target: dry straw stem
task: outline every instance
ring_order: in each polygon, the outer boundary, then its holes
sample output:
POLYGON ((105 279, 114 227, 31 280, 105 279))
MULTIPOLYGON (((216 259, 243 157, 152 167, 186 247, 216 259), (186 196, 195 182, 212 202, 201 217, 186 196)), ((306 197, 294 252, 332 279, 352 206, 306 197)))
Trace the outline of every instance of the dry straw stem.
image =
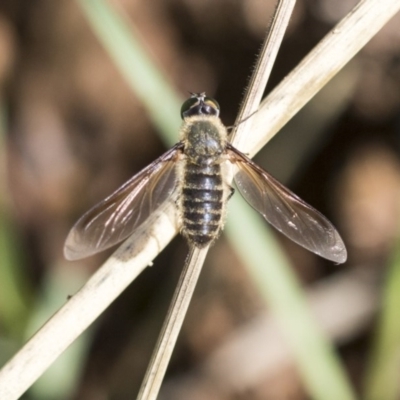
POLYGON ((206 256, 208 251, 208 246, 201 249, 191 246, 189 254, 185 262, 185 265, 180 277, 176 290, 160 335, 138 396, 138 399, 145 400, 156 399, 158 394, 176 342, 179 333, 195 288, 206 256))
POLYGON ((251 79, 241 108, 238 114, 236 121, 237 128, 232 133, 230 140, 236 147, 241 148, 240 141, 244 141, 252 134, 251 130, 252 126, 252 119, 247 119, 258 109, 273 66, 291 15, 296 2, 296 0, 285 0, 279 2, 272 18, 272 22, 267 34, 265 42, 264 42, 253 74, 251 79), (241 123, 244 119, 247 122, 241 123))
POLYGON ((336 75, 351 58, 384 26, 386 22, 400 10, 400 2, 396 0, 363 0, 358 3, 356 7, 331 30, 325 37, 276 88, 270 94, 262 103, 260 108, 253 118, 252 133, 246 138, 246 142, 237 146, 240 150, 253 156, 332 78, 336 75))
MULTIPOLYGON (((168 313, 138 396, 138 400, 152 400, 157 398, 167 368, 192 296, 208 250, 208 246, 203 249, 192 248, 186 260, 184 269, 181 275, 180 281, 176 289, 173 300, 168 313)), ((264 43, 244 101, 238 116, 238 123, 243 116, 248 115, 255 111, 259 105, 285 32, 296 0, 281 0, 276 9, 272 20, 272 24, 264 43)), ((247 133, 246 126, 250 126, 248 122, 240 125, 235 134, 235 138, 244 137, 247 133)))
MULTIPOLYGON (((158 215, 149 232, 140 231, 122 245, 112 257, 98 270, 81 290, 66 303, 49 321, 0 371, 0 399, 5 400, 18 399, 29 387, 48 367, 104 310, 158 254, 169 242, 178 230, 169 217, 174 210, 168 209, 166 213, 158 215), (130 254, 134 257, 129 260, 130 254)), ((360 50, 400 8, 400 0, 363 0, 323 40, 277 88, 273 91, 263 103, 260 110, 254 117, 251 136, 240 146, 240 150, 253 155, 274 136, 285 123, 360 50)))

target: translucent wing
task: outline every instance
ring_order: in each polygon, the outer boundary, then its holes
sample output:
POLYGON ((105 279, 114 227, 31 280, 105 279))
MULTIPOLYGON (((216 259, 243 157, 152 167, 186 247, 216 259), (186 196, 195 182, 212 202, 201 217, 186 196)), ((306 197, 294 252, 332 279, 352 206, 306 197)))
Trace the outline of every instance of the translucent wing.
POLYGON ((286 236, 301 246, 325 258, 341 264, 347 260, 347 253, 344 243, 335 228, 322 214, 306 203, 285 187, 247 157, 232 146, 228 144, 228 159, 238 167, 238 171, 235 177, 235 182, 241 194, 252 207, 262 214, 267 221, 286 236))
POLYGON ((96 205, 82 216, 72 228, 66 240, 64 248, 64 254, 67 259, 74 260, 89 256, 108 248, 125 239, 132 234, 134 230, 144 223, 150 214, 171 198, 176 186, 177 178, 175 163, 180 155, 183 145, 180 142, 132 178, 108 197, 96 205))

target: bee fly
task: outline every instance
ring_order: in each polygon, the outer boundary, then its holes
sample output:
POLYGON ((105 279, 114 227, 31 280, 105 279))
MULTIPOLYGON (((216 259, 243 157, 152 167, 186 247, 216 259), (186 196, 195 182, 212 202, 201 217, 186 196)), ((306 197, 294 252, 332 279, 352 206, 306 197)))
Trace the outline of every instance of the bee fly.
POLYGON ((181 232, 191 245, 201 248, 215 241, 223 228, 227 201, 233 193, 227 177, 231 165, 235 166, 237 170, 234 180, 240 192, 247 202, 255 209, 273 226, 292 240, 307 249, 323 257, 338 263, 346 262, 347 253, 343 242, 333 225, 321 214, 290 191, 228 142, 227 130, 219 118, 220 109, 217 101, 202 94, 194 94, 182 104, 181 113, 183 124, 181 130, 181 139, 177 144, 132 178, 116 191, 81 217, 71 230, 66 241, 64 251, 66 258, 72 260, 87 257, 112 246, 125 239, 147 220, 150 215, 168 202, 174 201, 177 205, 181 232))

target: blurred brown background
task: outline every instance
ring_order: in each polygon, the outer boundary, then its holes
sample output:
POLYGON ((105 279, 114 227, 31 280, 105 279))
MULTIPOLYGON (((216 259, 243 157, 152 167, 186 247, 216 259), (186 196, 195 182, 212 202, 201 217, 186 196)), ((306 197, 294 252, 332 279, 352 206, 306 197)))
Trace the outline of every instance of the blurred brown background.
MULTIPOLYGON (((28 309, 41 297, 50 276, 76 274, 81 269, 89 274, 105 259, 106 253, 75 263, 65 262, 62 253, 63 242, 74 221, 85 211, 162 153, 165 149, 143 107, 129 88, 91 30, 75 1, 38 1, 2 0, 0 8, 0 95, 6 118, 6 131, 2 151, 5 169, 0 206, 2 216, 12 227, 21 285, 30 292, 20 294, 28 309)), ((399 145, 400 137, 400 18, 398 14, 327 87, 257 157, 257 162, 331 219, 340 231, 349 250, 349 262, 343 267, 334 266, 278 236, 300 279, 311 288, 333 276, 358 271, 378 288, 398 232, 400 175, 399 145)), ((220 102, 224 124, 232 125, 266 30, 266 22, 274 9, 274 1, 259 1, 122 0, 111 2, 129 17, 154 61, 184 97, 189 92, 205 91, 220 102)), ((280 357, 276 367, 260 369, 254 377, 242 382, 215 381, 217 374, 205 373, 208 358, 240 329, 267 310, 227 240, 222 236, 210 252, 169 369, 162 399, 308 399, 288 352, 280 357), (191 388, 190 395, 185 392, 188 384, 191 388)), ((155 261, 97 321, 80 359, 75 386, 66 398, 79 399, 132 399, 137 392, 187 251, 186 243, 180 237, 175 239, 155 261)), ((272 89, 354 5, 356 1, 299 0, 267 88, 272 89)), ((360 389, 374 320, 375 301, 364 320, 341 338, 338 348, 354 384, 360 389)), ((16 342, 0 318, 0 333, 12 347, 16 342)), ((31 393, 26 398, 40 398, 31 393)))

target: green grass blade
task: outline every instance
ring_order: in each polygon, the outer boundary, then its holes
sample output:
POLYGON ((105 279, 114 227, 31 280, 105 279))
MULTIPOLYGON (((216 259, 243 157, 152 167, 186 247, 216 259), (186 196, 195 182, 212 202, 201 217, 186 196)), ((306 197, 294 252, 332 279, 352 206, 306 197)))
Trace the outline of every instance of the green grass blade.
POLYGON ((382 307, 382 312, 379 319, 378 326, 366 380, 365 389, 365 400, 398 400, 400 393, 400 285, 400 242, 398 242, 394 251, 389 265, 383 294, 382 307))
POLYGON ((133 91, 144 105, 152 120, 158 128, 164 141, 168 146, 176 143, 178 130, 181 123, 180 117, 177 112, 183 102, 172 88, 167 79, 160 71, 153 60, 151 60, 139 39, 138 35, 134 31, 134 27, 120 15, 104 0, 89 1, 85 0, 77 0, 96 34, 112 59, 119 69, 133 91))
POLYGON ((245 201, 235 195, 230 204, 229 216, 235 215, 235 218, 228 218, 227 231, 233 247, 248 267, 250 273, 260 292, 267 301, 276 317, 281 321, 297 361, 300 373, 307 388, 313 399, 324 400, 352 400, 356 399, 339 360, 327 338, 323 334, 316 324, 310 312, 305 295, 296 278, 289 263, 271 234, 266 228, 262 219, 249 207, 243 207, 238 203, 245 201))
POLYGON ((22 338, 24 328, 27 321, 28 313, 29 295, 28 284, 24 279, 21 269, 20 243, 10 215, 7 185, 5 138, 6 130, 6 109, 0 100, 0 191, 1 195, 0 202, 0 320, 0 324, 11 337, 18 340, 22 338))
MULTIPOLYGON (((33 399, 41 400, 64 399, 70 399, 78 386, 84 368, 92 340, 93 329, 88 329, 74 342, 34 384, 29 390, 29 396, 33 399)), ((76 268, 72 271, 64 265, 53 265, 46 270, 48 271, 42 284, 42 289, 35 305, 26 334, 27 338, 31 337, 37 330, 61 305, 67 301, 68 295, 74 293, 79 286, 87 279, 87 272, 83 269, 76 268)))

